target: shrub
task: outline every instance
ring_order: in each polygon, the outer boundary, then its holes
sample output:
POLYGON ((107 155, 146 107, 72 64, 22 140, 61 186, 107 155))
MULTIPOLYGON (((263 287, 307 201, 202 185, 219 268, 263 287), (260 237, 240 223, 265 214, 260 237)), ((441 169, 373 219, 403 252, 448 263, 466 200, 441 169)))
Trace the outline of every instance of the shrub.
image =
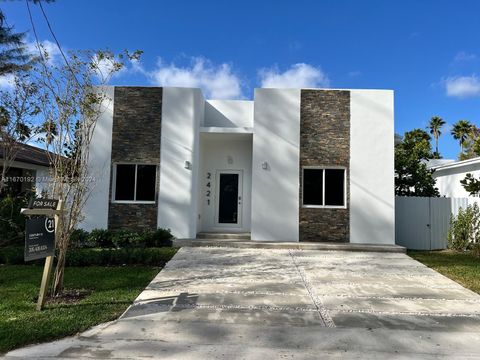
POLYGON ((157 229, 156 231, 152 232, 144 232, 143 235, 145 242, 145 246, 148 247, 157 247, 172 246, 173 235, 171 233, 170 229, 157 229))
POLYGON ((173 235, 171 233, 169 229, 159 229, 152 231, 137 232, 129 230, 112 230, 94 229, 89 233, 83 230, 76 230, 72 235, 70 243, 72 248, 91 248, 95 247, 104 248, 138 248, 161 247, 172 246, 173 235))
POLYGON ((112 232, 108 230, 104 229, 93 229, 88 236, 88 238, 87 242, 93 246, 91 247, 111 248, 115 247, 112 241, 112 232))
POLYGON ((452 216, 450 224, 450 229, 448 233, 448 247, 455 250, 466 250, 470 244, 478 244, 480 239, 480 210, 477 204, 475 202, 473 205, 469 205, 466 209, 460 208, 457 217, 452 216))
POLYGON ((122 248, 133 247, 137 247, 141 245, 142 239, 141 235, 135 232, 127 230, 119 230, 112 232, 111 238, 112 242, 117 249, 122 248))
POLYGON ((28 197, 26 196, 16 197, 8 195, 0 199, 0 247, 12 245, 20 245, 24 242, 25 219, 24 215, 20 214, 21 208, 27 207, 28 201, 28 197))
POLYGON ((476 243, 472 245, 472 254, 477 257, 480 257, 480 243, 476 243))
POLYGON ((83 248, 94 247, 94 244, 89 241, 89 233, 86 231, 82 229, 78 229, 74 230, 70 237, 70 246, 73 248, 83 248))
MULTIPOLYGON (((98 249, 84 248, 86 249, 73 248, 68 251, 66 257, 66 266, 112 266, 135 265, 162 266, 173 257, 177 250, 176 248, 168 247, 150 248, 98 249)), ((0 263, 12 265, 29 264, 37 264, 42 265, 44 260, 42 259, 26 263, 24 261, 23 247, 9 247, 3 249, 0 253, 0 263)))

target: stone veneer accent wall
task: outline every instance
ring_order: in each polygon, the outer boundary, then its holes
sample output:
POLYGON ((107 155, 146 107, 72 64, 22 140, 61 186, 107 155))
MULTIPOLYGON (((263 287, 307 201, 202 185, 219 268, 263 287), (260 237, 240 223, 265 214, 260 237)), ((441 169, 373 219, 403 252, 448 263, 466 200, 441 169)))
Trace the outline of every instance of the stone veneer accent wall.
POLYGON ((108 229, 128 229, 133 230, 156 229, 157 225, 160 151, 162 104, 162 88, 154 87, 115 87, 112 138, 112 153, 111 157, 113 178, 113 167, 115 163, 126 163, 153 164, 157 165, 157 182, 156 187, 157 191, 155 204, 124 204, 112 202, 112 178, 110 182, 110 199, 108 219, 108 229))
POLYGON ((350 149, 350 92, 335 90, 301 90, 300 141, 300 210, 299 241, 349 242, 349 171, 350 149), (340 166, 347 168, 347 209, 302 208, 302 170, 303 166, 317 166, 321 167, 340 166))

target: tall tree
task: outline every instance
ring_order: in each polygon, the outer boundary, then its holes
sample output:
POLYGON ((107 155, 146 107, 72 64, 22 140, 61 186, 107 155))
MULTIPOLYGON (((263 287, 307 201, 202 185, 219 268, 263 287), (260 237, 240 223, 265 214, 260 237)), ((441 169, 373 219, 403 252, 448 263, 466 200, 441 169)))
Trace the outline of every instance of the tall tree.
POLYGON ((38 87, 36 83, 32 82, 27 74, 18 74, 13 81, 13 88, 6 91, 0 90, 0 146, 1 158, 0 163, 1 167, 0 190, 0 195, 4 195, 7 183, 6 175, 12 163, 15 159, 20 149, 20 144, 29 141, 34 134, 34 128, 33 121, 40 111, 38 97, 38 87))
POLYGON ((466 191, 472 196, 476 196, 480 195, 480 179, 475 178, 471 173, 467 173, 464 179, 459 181, 461 184, 466 191))
POLYGON ((435 186, 435 179, 432 178, 433 171, 426 168, 425 160, 432 158, 432 151, 430 142, 431 138, 427 132, 421 129, 416 129, 405 133, 402 143, 395 146, 395 192, 397 196, 418 196, 439 197, 438 189, 435 186))
MULTIPOLYGON (((48 196, 63 200, 64 210, 61 216, 61 225, 57 231, 57 243, 58 255, 54 278, 54 294, 62 291, 66 256, 71 235, 83 218, 83 208, 94 186, 94 178, 99 174, 92 174, 89 165, 90 145, 99 117, 107 110, 111 100, 103 89, 114 74, 122 69, 127 62, 140 59, 141 51, 136 51, 132 53, 126 52, 116 55, 108 51, 88 51, 73 51, 66 55, 64 62, 49 64, 43 60, 48 57, 43 55, 41 62, 36 67, 40 78, 39 94, 41 114, 44 121, 37 139, 45 145, 50 160, 52 181, 47 187, 48 196)), ((42 47, 41 51, 46 52, 42 47)))
POLYGON ((36 58, 29 53, 25 45, 25 33, 21 32, 15 32, 13 26, 8 26, 4 13, 0 9, 0 76, 30 69, 36 58))
POLYGON ((433 155, 430 142, 431 138, 429 134, 423 129, 417 128, 405 133, 403 138, 402 145, 405 150, 412 152, 414 157, 420 159, 430 159, 433 155))
POLYGON ((445 124, 446 123, 441 117, 437 116, 433 116, 430 120, 428 127, 430 130, 430 134, 432 134, 435 140, 435 149, 434 158, 440 158, 439 147, 439 138, 441 134, 441 130, 442 128, 445 124))
POLYGON ((464 143, 464 151, 460 154, 459 159, 461 160, 465 160, 473 158, 480 156, 480 129, 476 125, 472 124, 471 129, 464 143))
POLYGON ((461 150, 461 155, 464 151, 464 145, 472 129, 472 124, 467 120, 460 120, 454 124, 451 133, 454 139, 459 141, 460 146, 461 150))

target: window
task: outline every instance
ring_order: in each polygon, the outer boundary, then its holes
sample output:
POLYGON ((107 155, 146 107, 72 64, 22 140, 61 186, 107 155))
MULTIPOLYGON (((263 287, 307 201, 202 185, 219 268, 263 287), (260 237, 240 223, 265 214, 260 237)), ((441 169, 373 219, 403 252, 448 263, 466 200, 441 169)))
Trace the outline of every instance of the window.
POLYGON ((311 168, 303 168, 303 205, 309 207, 345 207, 346 171, 345 169, 333 169, 311 168))
POLYGON ((115 182, 114 201, 123 202, 121 201, 150 202, 155 202, 156 165, 118 164, 117 164, 115 171, 115 182))

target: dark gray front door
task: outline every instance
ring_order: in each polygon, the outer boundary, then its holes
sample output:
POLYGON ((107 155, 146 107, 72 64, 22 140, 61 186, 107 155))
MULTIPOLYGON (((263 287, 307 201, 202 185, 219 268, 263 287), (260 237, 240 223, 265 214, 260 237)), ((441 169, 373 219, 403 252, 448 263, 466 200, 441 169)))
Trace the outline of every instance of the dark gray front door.
POLYGON ((239 173, 220 173, 219 184, 219 191, 218 222, 221 224, 238 224, 238 216, 239 188, 239 173))

